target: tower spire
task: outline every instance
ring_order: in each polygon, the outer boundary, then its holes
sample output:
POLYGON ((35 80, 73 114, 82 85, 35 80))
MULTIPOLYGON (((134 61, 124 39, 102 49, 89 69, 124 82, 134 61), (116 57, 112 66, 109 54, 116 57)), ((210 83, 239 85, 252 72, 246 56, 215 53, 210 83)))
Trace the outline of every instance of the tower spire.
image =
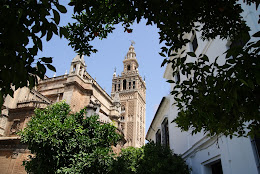
POLYGON ((132 47, 135 43, 132 39, 131 41, 131 45, 132 47))
POLYGON ((136 59, 136 55, 135 50, 133 44, 136 42, 132 41, 131 42, 131 46, 130 46, 125 59, 136 59))
POLYGON ((116 66, 114 69, 113 77, 116 77, 116 66))
POLYGON ((133 44, 134 44, 134 41, 131 41, 131 44, 127 53, 123 62, 124 64, 124 73, 132 72, 134 72, 132 71, 137 72, 137 69, 139 65, 138 64, 135 51, 133 44))

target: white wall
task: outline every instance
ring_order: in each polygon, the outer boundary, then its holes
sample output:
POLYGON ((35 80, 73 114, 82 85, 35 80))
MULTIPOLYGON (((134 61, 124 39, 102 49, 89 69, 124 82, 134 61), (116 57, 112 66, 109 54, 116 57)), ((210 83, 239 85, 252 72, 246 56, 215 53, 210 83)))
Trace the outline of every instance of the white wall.
MULTIPOLYGON (((192 136, 190 132, 182 132, 175 124, 170 122, 176 117, 178 112, 176 107, 172 105, 174 102, 172 95, 165 96, 169 102, 159 109, 162 110, 157 114, 152 126, 156 130, 148 132, 148 137, 152 137, 155 142, 155 134, 157 130, 161 126, 164 116, 167 116, 169 121, 169 136, 170 146, 176 154, 181 154, 187 163, 192 169, 192 174, 211 174, 211 170, 210 165, 216 161, 221 159, 222 168, 224 174, 257 174, 258 172, 257 164, 252 144, 250 138, 239 138, 235 137, 232 139, 222 136, 218 138, 216 137, 210 138, 201 133, 192 136)), ((225 61, 225 54, 223 54, 228 48, 228 41, 217 38, 215 40, 203 41, 200 39, 200 33, 196 33, 198 41, 198 47, 196 51, 197 56, 202 53, 208 55, 212 63, 218 55, 220 57, 218 63, 222 65, 225 61)), ((259 24, 257 24, 258 17, 260 14, 260 10, 256 11, 255 6, 249 7, 243 4, 244 11, 243 16, 247 23, 251 27, 250 36, 260 30, 259 24)), ((172 75, 171 65, 168 65, 165 71, 164 78, 168 79, 172 79, 172 75)), ((186 45, 186 52, 192 51, 191 44, 186 45)), ((190 34, 186 36, 190 39, 193 36, 190 34)), ((188 61, 194 61, 194 58, 189 58, 188 61)), ((181 74, 181 79, 187 78, 182 75, 181 74)), ((173 88, 173 84, 171 84, 171 89, 173 88)))

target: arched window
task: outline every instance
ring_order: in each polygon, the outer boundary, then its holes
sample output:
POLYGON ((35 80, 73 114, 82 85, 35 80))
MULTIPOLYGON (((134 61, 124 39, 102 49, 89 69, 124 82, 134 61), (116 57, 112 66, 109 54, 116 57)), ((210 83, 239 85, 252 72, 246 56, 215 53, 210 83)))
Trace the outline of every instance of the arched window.
POLYGON ((166 146, 169 146, 169 135, 168 122, 168 118, 165 118, 161 126, 162 128, 162 144, 166 146))
POLYGON ((156 133, 156 144, 159 144, 160 146, 161 142, 161 130, 159 128, 156 133))
POLYGON ((131 66, 129 65, 127 65, 127 70, 130 70, 131 66))
POLYGON ((126 90, 126 80, 124 78, 123 83, 123 90, 126 90))
POLYGON ((125 108, 124 104, 121 108, 121 111, 124 112, 125 112, 125 108))

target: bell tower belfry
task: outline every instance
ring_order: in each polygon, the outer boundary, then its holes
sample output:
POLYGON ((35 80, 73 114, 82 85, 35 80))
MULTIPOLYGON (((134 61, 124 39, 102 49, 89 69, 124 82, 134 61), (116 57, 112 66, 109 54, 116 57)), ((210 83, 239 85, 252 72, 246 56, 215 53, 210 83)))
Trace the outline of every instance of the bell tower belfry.
POLYGON ((74 57, 71 63, 70 72, 69 70, 69 75, 74 75, 76 74, 80 76, 81 77, 83 77, 86 67, 84 59, 84 56, 77 55, 75 58, 74 57))
POLYGON ((140 147, 144 145, 145 141, 145 123, 146 101, 146 86, 145 82, 139 74, 138 69, 139 65, 136 56, 135 50, 132 41, 132 43, 123 61, 124 69, 121 75, 116 76, 116 72, 114 72, 112 83, 112 87, 111 96, 114 97, 118 94, 120 99, 121 105, 121 116, 120 114, 121 128, 125 136, 126 141, 125 147, 131 146, 136 147, 140 147))

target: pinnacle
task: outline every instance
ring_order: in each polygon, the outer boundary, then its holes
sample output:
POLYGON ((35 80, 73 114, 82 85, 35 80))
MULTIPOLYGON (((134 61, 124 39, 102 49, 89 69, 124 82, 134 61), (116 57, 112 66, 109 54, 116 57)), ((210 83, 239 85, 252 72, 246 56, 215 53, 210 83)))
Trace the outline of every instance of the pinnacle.
POLYGON ((72 63, 74 62, 78 62, 79 61, 85 65, 85 62, 83 54, 82 56, 78 55, 75 55, 77 56, 73 58, 72 63))

